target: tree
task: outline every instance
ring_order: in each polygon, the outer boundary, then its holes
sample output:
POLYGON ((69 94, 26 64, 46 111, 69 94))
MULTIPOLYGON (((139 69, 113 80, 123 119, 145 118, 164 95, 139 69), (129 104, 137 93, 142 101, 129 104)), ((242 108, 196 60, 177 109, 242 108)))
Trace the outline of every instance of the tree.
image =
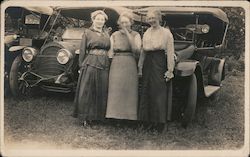
POLYGON ((243 55, 244 57, 245 49, 245 11, 243 8, 239 7, 222 7, 221 9, 226 13, 229 19, 229 23, 228 32, 226 36, 227 43, 227 47, 225 51, 228 56, 232 55, 237 59, 238 59, 243 55))

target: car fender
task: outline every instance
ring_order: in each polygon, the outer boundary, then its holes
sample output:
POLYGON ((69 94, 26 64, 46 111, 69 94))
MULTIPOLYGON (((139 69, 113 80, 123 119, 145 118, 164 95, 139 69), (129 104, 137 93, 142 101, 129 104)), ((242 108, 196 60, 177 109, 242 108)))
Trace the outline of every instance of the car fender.
POLYGON ((194 74, 195 74, 197 79, 197 89, 198 95, 196 95, 200 98, 205 96, 204 86, 202 73, 202 69, 199 63, 199 61, 193 60, 187 60, 189 61, 184 61, 177 63, 177 65, 175 67, 175 75, 181 77, 193 76, 191 75, 194 74))
POLYGON ((219 61, 218 65, 213 65, 216 67, 213 67, 209 76, 209 84, 219 86, 221 85, 221 81, 224 80, 225 76, 225 59, 216 59, 219 61))
POLYGON ((22 46, 18 45, 20 46, 12 46, 9 48, 9 52, 13 52, 21 50, 25 48, 27 46, 22 46))
POLYGON ((222 59, 221 64, 222 76, 222 80, 226 79, 225 78, 226 73, 225 68, 225 59, 222 59))
POLYGON ((186 61, 182 61, 177 63, 175 67, 175 70, 174 71, 175 75, 183 77, 192 75, 195 71, 196 67, 199 66, 199 62, 194 60, 190 60, 186 61))

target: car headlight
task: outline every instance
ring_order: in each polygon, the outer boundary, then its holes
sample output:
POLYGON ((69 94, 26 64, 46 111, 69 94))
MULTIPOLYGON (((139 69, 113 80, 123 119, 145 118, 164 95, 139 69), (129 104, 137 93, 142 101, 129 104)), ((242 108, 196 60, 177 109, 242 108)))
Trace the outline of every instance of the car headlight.
POLYGON ((22 58, 27 62, 31 62, 33 59, 37 54, 37 50, 33 48, 29 47, 25 47, 27 48, 24 48, 22 54, 22 58))
POLYGON ((202 32, 204 33, 208 33, 209 31, 209 26, 208 25, 204 25, 203 27, 202 25, 202 32))
POLYGON ((68 62, 72 57, 71 51, 70 53, 68 50, 64 49, 60 49, 57 54, 57 60, 60 64, 64 64, 68 63, 68 62))

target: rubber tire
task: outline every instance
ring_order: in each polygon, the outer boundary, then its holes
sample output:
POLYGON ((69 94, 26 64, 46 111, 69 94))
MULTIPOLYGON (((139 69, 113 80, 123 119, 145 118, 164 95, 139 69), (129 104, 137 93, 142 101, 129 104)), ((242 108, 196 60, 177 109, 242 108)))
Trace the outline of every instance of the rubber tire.
POLYGON ((10 70, 9 77, 9 83, 11 94, 15 97, 16 97, 20 96, 20 92, 18 86, 18 74, 19 68, 22 62, 22 58, 20 55, 16 57, 13 62, 10 70))
POLYGON ((182 120, 182 125, 185 129, 188 125, 192 120, 195 114, 196 107, 197 101, 197 79, 195 74, 192 74, 190 77, 188 88, 188 92, 187 103, 185 108, 184 113, 182 120))

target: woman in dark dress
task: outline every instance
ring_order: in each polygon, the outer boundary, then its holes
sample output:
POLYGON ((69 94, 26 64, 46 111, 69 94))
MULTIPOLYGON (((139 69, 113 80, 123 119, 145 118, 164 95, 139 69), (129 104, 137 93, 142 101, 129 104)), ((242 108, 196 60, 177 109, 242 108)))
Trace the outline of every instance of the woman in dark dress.
POLYGON ((80 71, 76 93, 75 98, 75 108, 73 113, 74 117, 78 117, 80 121, 85 127, 89 122, 103 120, 105 117, 107 100, 108 86, 109 63, 108 52, 110 48, 110 37, 107 31, 104 30, 103 27, 105 23, 108 18, 106 14, 101 10, 97 10, 91 14, 91 18, 93 22, 92 26, 88 29, 86 29, 83 35, 80 47, 79 62, 80 71))
POLYGON ((160 11, 156 10, 151 10, 147 12, 147 17, 148 23, 152 26, 144 33, 143 40, 143 52, 141 53, 138 65, 139 69, 139 75, 142 75, 142 93, 139 108, 138 116, 140 120, 148 122, 157 126, 157 124, 163 124, 162 127, 167 122, 168 118, 167 111, 167 107, 168 103, 172 103, 172 98, 167 96, 170 89, 168 88, 172 78, 174 77, 173 72, 174 64, 174 43, 172 34, 169 29, 160 26, 161 16, 160 11))

